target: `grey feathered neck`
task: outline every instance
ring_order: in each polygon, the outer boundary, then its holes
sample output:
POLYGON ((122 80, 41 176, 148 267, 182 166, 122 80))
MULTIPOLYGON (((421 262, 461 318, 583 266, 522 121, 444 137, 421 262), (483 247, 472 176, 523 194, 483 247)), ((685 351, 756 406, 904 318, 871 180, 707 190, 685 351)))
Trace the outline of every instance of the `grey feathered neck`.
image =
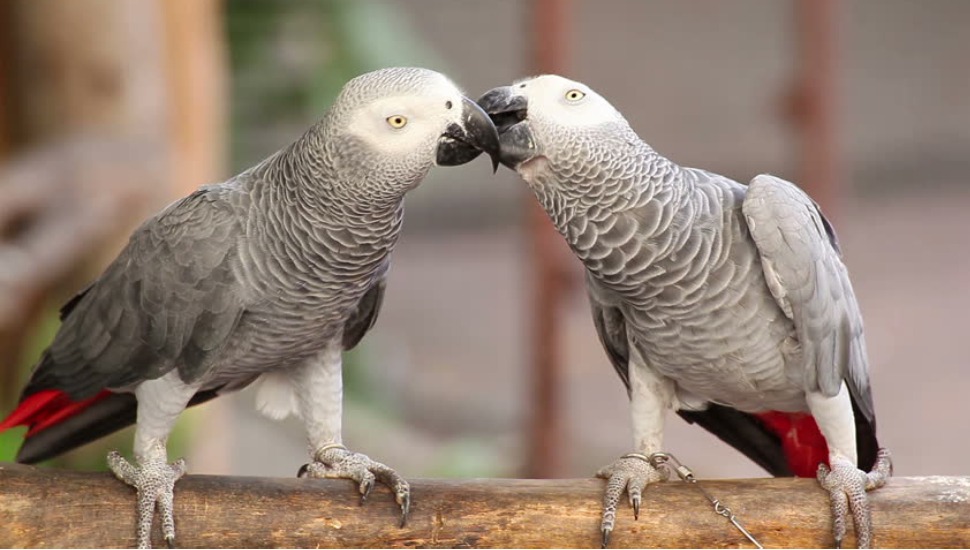
POLYGON ((639 210, 649 203, 656 202, 667 207, 684 198, 687 183, 681 179, 682 168, 661 155, 637 136, 627 125, 622 128, 607 127, 574 134, 562 143, 550 144, 547 156, 555 161, 538 161, 545 164, 536 170, 534 177, 527 178, 531 187, 561 233, 573 244, 574 233, 569 226, 591 222, 602 222, 611 217, 639 210))
POLYGON ((419 182, 431 167, 421 167, 400 169, 382 168, 383 159, 353 138, 340 135, 329 129, 329 115, 298 139, 253 169, 253 185, 274 189, 253 189, 256 194, 270 193, 287 198, 280 206, 304 208, 320 212, 347 214, 385 215, 400 209, 406 192, 419 182))

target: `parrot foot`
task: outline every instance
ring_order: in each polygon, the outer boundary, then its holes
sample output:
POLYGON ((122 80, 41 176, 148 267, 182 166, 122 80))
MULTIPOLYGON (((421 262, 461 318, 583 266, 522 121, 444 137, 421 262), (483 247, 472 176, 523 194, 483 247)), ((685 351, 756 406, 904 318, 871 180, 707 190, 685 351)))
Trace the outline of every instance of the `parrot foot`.
POLYGON ((350 479, 358 483, 361 496, 360 504, 363 505, 373 489, 376 482, 383 483, 394 492, 396 501, 402 511, 400 524, 402 528, 406 525, 410 508, 410 484, 394 470, 384 464, 374 461, 363 454, 351 452, 341 445, 327 445, 314 454, 315 461, 305 465, 298 471, 298 477, 350 479))
POLYGON ((668 480, 669 472, 665 469, 657 469, 649 461, 646 455, 631 453, 620 458, 597 472, 595 476, 608 480, 604 498, 604 507, 601 525, 602 541, 602 547, 607 548, 615 523, 617 506, 624 491, 628 493, 630 505, 634 510, 634 518, 638 520, 643 489, 650 483, 668 480))
POLYGON ((831 469, 823 463, 819 465, 817 476, 820 485, 829 492, 833 517, 833 529, 836 548, 840 548, 846 533, 847 516, 851 512, 859 548, 871 548, 873 532, 870 506, 866 492, 883 486, 892 474, 891 455, 887 449, 880 449, 873 470, 867 473, 857 468, 852 462, 841 456, 830 458, 831 469))
POLYGON ((151 531, 156 504, 162 518, 162 528, 164 539, 170 548, 174 548, 175 540, 175 533, 173 509, 175 482, 186 473, 186 464, 183 458, 171 464, 167 463, 163 446, 160 453, 154 453, 152 458, 139 462, 138 466, 134 466, 116 451, 110 452, 107 457, 109 467, 116 477, 137 490, 137 540, 138 548, 151 548, 151 531))

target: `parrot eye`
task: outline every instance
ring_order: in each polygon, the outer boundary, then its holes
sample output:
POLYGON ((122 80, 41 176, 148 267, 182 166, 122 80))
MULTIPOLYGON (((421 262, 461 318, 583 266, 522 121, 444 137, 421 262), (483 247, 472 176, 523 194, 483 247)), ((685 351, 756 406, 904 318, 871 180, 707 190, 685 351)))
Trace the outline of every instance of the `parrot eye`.
POLYGON ((580 100, 584 98, 586 94, 580 90, 576 89, 572 89, 566 92, 565 97, 568 101, 575 102, 580 100))
POLYGON ((393 115, 386 119, 387 123, 394 129, 401 129, 406 125, 408 121, 407 117, 400 115, 393 115))

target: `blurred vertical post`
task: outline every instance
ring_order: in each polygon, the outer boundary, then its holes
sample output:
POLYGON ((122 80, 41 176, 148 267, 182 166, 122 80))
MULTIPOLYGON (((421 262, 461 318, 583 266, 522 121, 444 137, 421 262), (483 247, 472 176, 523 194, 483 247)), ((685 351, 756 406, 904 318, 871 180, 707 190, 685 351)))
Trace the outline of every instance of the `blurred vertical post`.
MULTIPOLYGON (((544 211, 530 195, 528 210, 528 224, 530 235, 532 258, 532 287, 534 299, 531 324, 532 362, 532 416, 529 431, 527 467, 527 476, 535 478, 557 477, 563 470, 564 431, 562 424, 563 411, 560 405, 562 380, 561 369, 561 329, 558 314, 566 293, 568 272, 564 262, 563 244, 544 211)), ((534 0, 532 4, 533 70, 538 73, 563 73, 566 66, 570 7, 570 0, 534 0)))
POLYGON ((7 227, 0 221, 0 248, 0 296, 17 296, 0 317, 0 392, 18 391, 16 367, 27 335, 39 319, 56 316, 46 302, 49 294, 61 299, 64 290, 76 290, 118 252, 126 234, 148 213, 205 183, 222 179, 224 158, 225 96, 220 0, 0 0, 0 92, 3 101, 0 134, 10 138, 8 144, 16 153, 0 169, 0 204, 15 203, 15 208, 7 208, 7 227), (32 230, 28 233, 17 228, 25 225, 32 230))
MULTIPOLYGON (((11 97, 11 83, 12 77, 10 63, 12 56, 12 15, 13 7, 11 2, 0 1, 0 165, 1 167, 10 153, 11 145, 11 125, 10 121, 11 97)), ((19 395, 19 372, 12 366, 0 366, 0 406, 14 402, 19 395)), ((0 362, 16 364, 19 360, 19 350, 22 331, 12 331, 0 329, 0 362)), ((4 236, 0 228, 0 239, 4 236)))
POLYGON ((836 216, 841 167, 838 142, 837 66, 838 36, 837 30, 839 2, 835 0, 795 0, 795 11, 797 74, 794 85, 791 118, 799 139, 799 153, 798 184, 816 200, 830 218, 836 216))
POLYGON ((10 150, 10 115, 8 111, 11 107, 10 88, 11 73, 9 65, 12 54, 12 15, 13 7, 11 1, 0 2, 0 165, 10 150))
POLYGON ((95 257, 116 232, 131 226, 161 192, 159 182, 166 180, 164 156, 168 153, 156 130, 165 126, 165 86, 159 72, 157 19, 154 5, 140 1, 86 0, 8 0, 0 4, 0 132, 5 153, 0 171, 0 200, 14 203, 19 191, 31 186, 41 199, 23 201, 12 227, 0 227, 0 240, 8 250, 23 249, 18 227, 29 223, 37 236, 29 253, 67 250, 63 261, 40 261, 41 269, 18 278, 10 276, 15 268, 8 264, 3 283, 12 286, 18 298, 15 320, 0 319, 0 402, 15 399, 20 390, 18 366, 28 337, 42 316, 46 295, 59 286, 78 288, 78 274, 97 262, 95 257), (44 216, 46 205, 55 205, 73 192, 83 201, 54 216, 44 216), (142 181, 127 181, 132 172, 114 165, 139 162, 147 174, 142 181), (9 166, 30 153, 35 159, 17 172, 30 176, 13 181, 9 166), (65 156, 76 149, 80 159, 66 161, 65 156), (97 181, 95 188, 86 188, 82 181, 97 181), (113 195, 114 199, 102 201, 97 194, 113 195), (44 231, 48 224, 59 224, 56 230, 44 231), (86 149, 81 148, 96 142, 102 146, 86 149))
POLYGON ((176 193, 180 196, 189 194, 202 184, 220 181, 226 176, 227 113, 228 109, 227 76, 227 57, 223 27, 223 0, 161 0, 164 11, 166 47, 166 68, 169 79, 173 115, 170 130, 171 139, 178 161, 174 176, 176 193))
MULTIPOLYGON (((188 195, 201 185, 221 181, 226 177, 226 158, 228 102, 227 52, 223 26, 223 0, 158 0, 162 9, 165 27, 166 73, 168 77, 172 115, 169 130, 169 138, 176 161, 173 171, 175 194, 180 196, 188 195)), ((194 438, 188 448, 190 461, 195 470, 213 473, 231 473, 232 460, 231 453, 233 437, 230 400, 214 400, 202 410, 188 412, 190 416, 204 415, 205 437, 194 438)))

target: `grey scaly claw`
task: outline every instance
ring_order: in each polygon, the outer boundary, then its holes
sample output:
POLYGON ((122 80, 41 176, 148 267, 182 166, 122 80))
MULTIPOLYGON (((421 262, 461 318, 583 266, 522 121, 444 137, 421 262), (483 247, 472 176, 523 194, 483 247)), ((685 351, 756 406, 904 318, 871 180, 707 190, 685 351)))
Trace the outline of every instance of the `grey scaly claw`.
POLYGON ((631 453, 620 458, 597 472, 596 476, 607 480, 607 485, 604 497, 604 507, 601 526, 603 548, 607 547, 613 530, 615 526, 617 506, 624 491, 628 493, 631 505, 636 520, 639 516, 643 490, 650 483, 669 479, 669 472, 665 469, 658 469, 652 465, 646 456, 636 453, 631 453))
POLYGON ((405 493, 402 498, 398 502, 401 507, 402 513, 401 517, 400 526, 402 528, 406 527, 409 516, 410 506, 410 498, 409 493, 405 493))
POLYGON ((612 530, 611 528, 601 527, 602 533, 602 539, 601 548, 606 549, 609 545, 610 537, 612 530))
POLYGON ((887 449, 880 449, 873 470, 867 473, 859 469, 850 460, 840 457, 833 458, 831 468, 822 463, 819 467, 817 476, 819 483, 829 494, 831 503, 833 520, 833 532, 836 548, 841 548, 846 532, 848 516, 851 512, 859 548, 871 548, 873 536, 871 509, 866 492, 883 486, 892 474, 891 455, 887 449))
POLYGON ((365 455, 352 452, 339 445, 328 445, 315 453, 315 460, 300 469, 300 477, 319 478, 332 478, 350 479, 358 483, 358 488, 361 495, 360 504, 366 502, 377 482, 387 485, 394 493, 396 501, 402 509, 400 527, 405 527, 410 509, 409 484, 396 471, 381 463, 372 460, 365 455))
POLYGON ((156 505, 162 520, 162 532, 167 545, 173 549, 175 545, 174 506, 174 484, 186 473, 186 463, 182 458, 171 464, 166 464, 164 450, 159 454, 154 452, 153 457, 139 462, 138 466, 133 465, 116 451, 110 452, 107 457, 108 466, 118 479, 134 487, 137 492, 137 540, 138 548, 151 548, 151 530, 156 505))
POLYGON ((359 503, 360 506, 363 506, 373 489, 376 484, 373 479, 368 479, 361 483, 360 489, 362 494, 359 503))

